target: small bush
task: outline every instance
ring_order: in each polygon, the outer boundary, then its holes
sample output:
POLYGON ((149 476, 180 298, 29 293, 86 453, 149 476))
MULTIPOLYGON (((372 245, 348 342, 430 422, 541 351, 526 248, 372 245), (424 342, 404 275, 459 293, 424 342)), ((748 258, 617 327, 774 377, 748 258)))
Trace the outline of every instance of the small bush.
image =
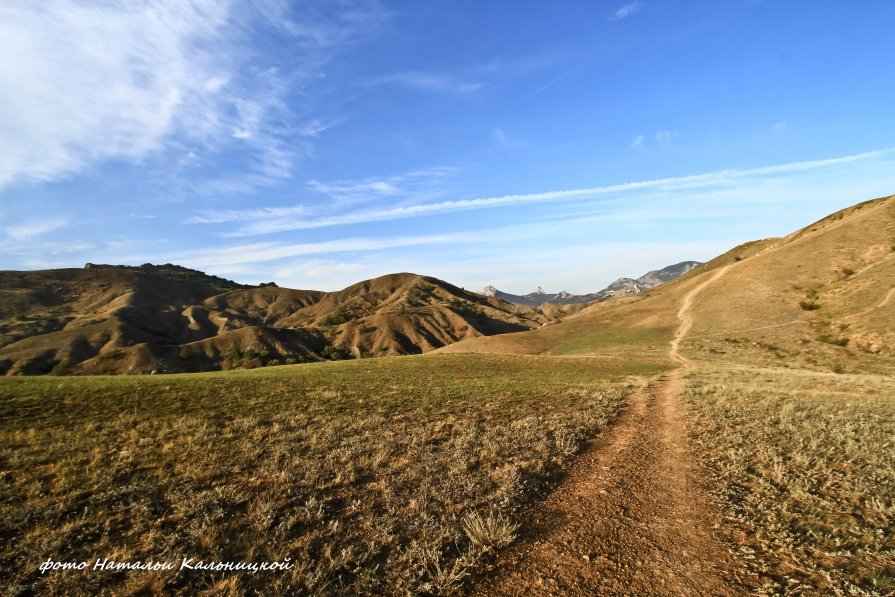
POLYGON ((347 351, 333 347, 332 345, 327 345, 321 352, 321 356, 327 359, 335 361, 338 360, 343 360, 348 358, 349 354, 347 351))
POLYGON ((352 319, 352 315, 348 311, 343 308, 340 308, 334 313, 327 317, 324 321, 324 325, 337 325, 345 323, 352 319))
POLYGON ((816 310, 820 308, 820 304, 812 300, 802 300, 798 303, 802 310, 808 311, 812 311, 816 310))
POLYGON ((464 300, 454 299, 447 304, 447 306, 462 316, 469 317, 474 317, 480 320, 485 319, 485 314, 483 308, 476 304, 464 300))
POLYGON ((518 526, 502 514, 490 512, 487 516, 483 516, 477 512, 466 513, 463 519, 463 528, 471 543, 483 551, 488 551, 507 546, 515 539, 518 526))
POLYGON ((828 334, 823 334, 817 337, 818 341, 829 344, 843 347, 847 345, 849 341, 849 338, 844 338, 838 337, 828 334))
POLYGON ((571 432, 568 430, 562 430, 556 435, 555 439, 556 447, 560 453, 566 456, 573 456, 578 452, 581 446, 579 439, 576 434, 571 432))
POLYGON ((64 376, 69 374, 71 367, 71 361, 68 359, 64 359, 56 364, 51 370, 49 375, 60 376, 64 376))

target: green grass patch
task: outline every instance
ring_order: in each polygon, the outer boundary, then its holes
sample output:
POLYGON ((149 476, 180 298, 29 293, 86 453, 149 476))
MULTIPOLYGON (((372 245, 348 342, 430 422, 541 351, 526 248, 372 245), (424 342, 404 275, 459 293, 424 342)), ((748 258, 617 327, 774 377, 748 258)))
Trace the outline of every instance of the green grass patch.
MULTIPOLYGON (((599 354, 610 352, 616 353, 620 352, 625 353, 638 349, 659 348, 663 351, 667 351, 668 344, 673 336, 673 330, 669 327, 618 327, 610 325, 589 325, 579 330, 575 330, 575 334, 569 338, 557 344, 549 353, 556 355, 599 354)), ((575 319, 559 324, 566 326, 575 326, 575 319)))

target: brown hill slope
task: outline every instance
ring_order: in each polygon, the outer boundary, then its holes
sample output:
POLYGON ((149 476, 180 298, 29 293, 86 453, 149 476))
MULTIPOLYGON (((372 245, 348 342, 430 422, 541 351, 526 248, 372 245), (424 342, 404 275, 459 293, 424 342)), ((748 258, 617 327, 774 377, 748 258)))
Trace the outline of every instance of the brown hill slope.
MULTIPOLYGON (((609 368, 642 360, 638 354, 678 365, 653 382, 648 395, 631 401, 630 411, 575 464, 568 479, 527 522, 539 533, 502 556, 496 576, 484 580, 473 595, 500 595, 544 591, 556 594, 585 589, 592 593, 673 594, 893 594, 895 573, 891 556, 895 544, 891 500, 895 479, 891 455, 895 421, 892 397, 895 345, 895 196, 854 205, 781 239, 769 239, 737 247, 687 275, 642 296, 594 305, 558 324, 527 333, 463 341, 441 350, 599 355, 609 368), (734 574, 744 574, 745 586, 737 589, 734 574), (670 561, 674 554, 686 554, 685 560, 670 561)), ((583 367, 600 360, 580 358, 583 367)))
POLYGON ((0 273, 0 372, 15 374, 67 373, 136 373, 213 370, 320 359, 422 353, 465 338, 531 329, 556 320, 558 316, 471 293, 436 279, 403 272, 362 282, 335 293, 286 289, 270 285, 248 287, 176 266, 91 266, 81 269, 0 273))
POLYGON ((89 265, 85 268, 26 272, 0 272, 0 369, 18 373, 42 373, 64 360, 72 364, 106 353, 141 343, 170 343, 180 330, 182 305, 201 301, 210 296, 245 286, 233 282, 170 264, 162 266, 145 265, 138 267, 89 265))
POLYGON ((629 354, 632 350, 661 357, 670 339, 682 297, 720 266, 734 264, 729 272, 702 293, 693 308, 696 323, 683 348, 717 360, 734 350, 739 361, 774 362, 820 369, 855 367, 889 370, 895 353, 895 196, 852 205, 784 238, 760 240, 737 247, 687 274, 638 296, 593 305, 555 325, 527 333, 469 340, 441 349, 448 352, 500 352, 534 354, 599 354, 606 356, 629 354))

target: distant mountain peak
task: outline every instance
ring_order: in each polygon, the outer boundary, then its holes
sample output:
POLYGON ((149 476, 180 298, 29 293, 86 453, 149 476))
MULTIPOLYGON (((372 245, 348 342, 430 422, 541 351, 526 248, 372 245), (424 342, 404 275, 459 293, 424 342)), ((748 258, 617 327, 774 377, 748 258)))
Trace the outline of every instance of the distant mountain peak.
POLYGON ((479 294, 490 297, 495 297, 516 304, 537 307, 547 303, 568 304, 584 303, 637 294, 664 282, 671 280, 690 271, 702 263, 694 261, 685 261, 657 270, 653 270, 636 279, 625 277, 619 278, 605 288, 597 292, 580 295, 574 295, 564 290, 555 294, 546 292, 540 285, 528 295, 515 295, 503 292, 491 285, 480 290, 479 294))

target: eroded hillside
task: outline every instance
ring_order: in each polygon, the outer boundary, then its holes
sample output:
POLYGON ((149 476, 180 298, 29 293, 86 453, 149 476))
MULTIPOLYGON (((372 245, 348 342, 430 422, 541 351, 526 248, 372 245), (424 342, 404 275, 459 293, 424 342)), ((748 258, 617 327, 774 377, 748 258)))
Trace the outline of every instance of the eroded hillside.
POLYGON ((563 313, 512 305, 498 299, 477 295, 436 279, 407 273, 395 274, 364 281, 337 292, 284 289, 271 284, 253 288, 176 266, 147 266, 138 267, 92 266, 82 269, 0 273, 0 346, 0 370, 8 374, 79 373, 133 373, 203 371, 320 360, 423 353, 465 338, 528 330, 556 321, 563 313))

